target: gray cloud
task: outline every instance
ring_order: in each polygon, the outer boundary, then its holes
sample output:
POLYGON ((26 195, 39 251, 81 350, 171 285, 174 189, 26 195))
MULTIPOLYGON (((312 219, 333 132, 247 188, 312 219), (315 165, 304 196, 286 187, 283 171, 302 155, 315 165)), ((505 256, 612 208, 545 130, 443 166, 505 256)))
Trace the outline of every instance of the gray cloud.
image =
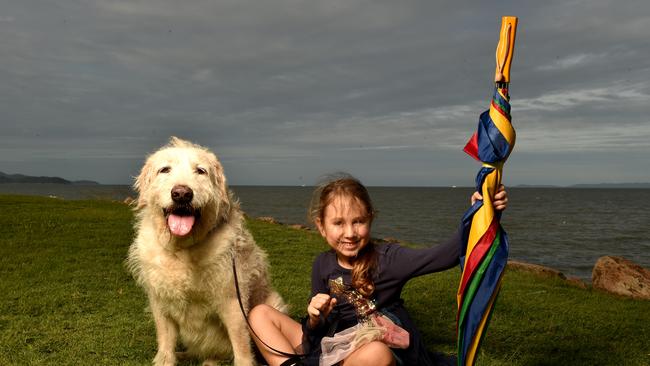
POLYGON ((650 163, 637 157, 650 154, 650 122, 646 112, 650 99, 649 3, 642 1, 615 2, 610 0, 530 2, 508 1, 496 5, 478 1, 458 2, 337 0, 324 2, 286 0, 254 1, 151 0, 82 2, 66 0, 54 2, 27 1, 4 3, 0 26, 4 41, 0 44, 0 105, 3 111, 0 141, 0 170, 14 173, 59 175, 72 179, 94 179, 107 183, 128 183, 146 155, 175 134, 214 148, 224 162, 231 182, 241 184, 310 184, 329 170, 349 170, 371 184, 423 185, 471 184, 476 164, 461 152, 480 112, 488 106, 500 15, 512 14, 520 17, 511 88, 514 122, 518 130, 518 143, 505 176, 513 183, 545 183, 568 184, 589 181, 650 181, 650 163), (545 169, 531 169, 534 164, 555 171, 551 179, 545 169))

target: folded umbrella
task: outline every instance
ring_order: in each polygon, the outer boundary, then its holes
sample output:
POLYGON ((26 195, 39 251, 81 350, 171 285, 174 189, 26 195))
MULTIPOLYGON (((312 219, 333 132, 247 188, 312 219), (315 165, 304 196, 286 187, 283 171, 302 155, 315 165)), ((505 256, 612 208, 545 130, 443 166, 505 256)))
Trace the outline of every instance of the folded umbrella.
POLYGON ((478 129, 466 145, 464 151, 484 164, 476 176, 476 189, 483 195, 483 200, 475 203, 464 215, 461 222, 463 236, 460 261, 462 273, 457 295, 458 306, 457 329, 458 365, 473 365, 482 339, 485 334, 494 303, 499 291, 508 255, 508 238, 500 223, 500 212, 495 211, 493 205, 494 197, 501 183, 502 169, 515 144, 515 132, 511 122, 508 88, 510 80, 510 67, 514 49, 517 21, 517 17, 503 17, 499 42, 496 53, 495 89, 489 110, 482 113, 479 118, 478 129))

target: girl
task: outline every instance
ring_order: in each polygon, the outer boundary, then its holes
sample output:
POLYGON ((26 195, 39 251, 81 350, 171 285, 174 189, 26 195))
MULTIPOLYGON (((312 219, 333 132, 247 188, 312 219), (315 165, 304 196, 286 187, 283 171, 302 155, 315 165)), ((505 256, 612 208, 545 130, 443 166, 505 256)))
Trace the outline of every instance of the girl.
MULTIPOLYGON (((358 180, 348 175, 327 183, 315 190, 310 209, 310 215, 318 230, 332 249, 317 256, 313 265, 311 299, 307 308, 308 316, 300 323, 267 305, 259 305, 252 309, 249 316, 252 329, 261 339, 283 354, 270 349, 255 336, 253 338, 262 354, 270 366, 284 365, 317 364, 332 365, 339 363, 343 365, 434 365, 448 362, 433 355, 427 350, 400 297, 402 289, 408 280, 414 277, 451 268, 459 264, 460 237, 458 233, 444 244, 424 249, 412 249, 393 244, 376 244, 371 241, 370 229, 375 213, 367 190, 358 180), (289 353, 301 353, 309 355, 303 358, 289 357, 289 353)), ((494 205, 497 210, 505 209, 507 201, 506 191, 501 187, 495 198, 494 205)), ((483 198, 476 192, 472 197, 472 202, 483 198)))

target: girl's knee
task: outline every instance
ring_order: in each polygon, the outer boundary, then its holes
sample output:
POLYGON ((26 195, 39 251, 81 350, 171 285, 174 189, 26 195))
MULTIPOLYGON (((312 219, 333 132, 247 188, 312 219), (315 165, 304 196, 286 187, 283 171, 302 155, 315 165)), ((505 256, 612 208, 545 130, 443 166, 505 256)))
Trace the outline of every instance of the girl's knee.
POLYGON ((287 321, 294 322, 290 317, 271 306, 266 304, 260 304, 251 309, 248 315, 248 319, 250 324, 254 329, 263 328, 270 326, 281 329, 287 321))
POLYGON ((271 313, 274 309, 270 306, 266 304, 260 304, 253 307, 249 312, 248 317, 250 324, 254 324, 269 318, 271 313))
POLYGON ((344 366, 365 365, 390 366, 395 365, 395 360, 392 352, 386 344, 378 341, 374 341, 365 345, 356 351, 345 360, 344 366))

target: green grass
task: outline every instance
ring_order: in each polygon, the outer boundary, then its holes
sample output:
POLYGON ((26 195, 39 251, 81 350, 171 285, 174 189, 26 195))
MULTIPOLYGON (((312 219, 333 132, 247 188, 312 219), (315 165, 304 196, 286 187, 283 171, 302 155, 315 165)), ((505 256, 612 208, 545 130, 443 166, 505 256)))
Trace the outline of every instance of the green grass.
MULTIPOLYGON (((0 196, 0 332, 0 365, 149 365, 156 351, 154 324, 146 311, 146 299, 124 268, 123 261, 133 236, 131 210, 123 204, 104 201, 66 201, 38 197, 0 196)), ((650 365, 650 302, 620 298, 595 291, 572 287, 559 280, 540 278, 522 272, 508 271, 487 335, 479 354, 478 365, 650 365)), ((309 289, 310 267, 315 255, 326 248, 318 234, 252 220, 248 224, 257 241, 269 253, 274 285, 292 306, 291 315, 297 317, 304 315, 309 289)), ((443 273, 421 277, 410 282, 404 294, 407 306, 433 349, 455 353, 455 294, 458 281, 458 270, 443 273)))

